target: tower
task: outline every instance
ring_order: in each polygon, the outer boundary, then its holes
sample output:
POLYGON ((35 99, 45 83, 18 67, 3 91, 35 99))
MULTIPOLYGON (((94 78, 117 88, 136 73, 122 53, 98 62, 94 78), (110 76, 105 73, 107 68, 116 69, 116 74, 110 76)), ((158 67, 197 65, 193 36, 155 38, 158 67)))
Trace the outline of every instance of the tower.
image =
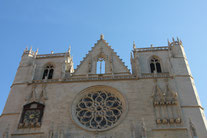
POLYGON ((26 49, 23 54, 7 101, 3 112, 0 118, 0 136, 4 138, 25 138, 29 137, 40 138, 69 138, 67 137, 88 138, 94 137, 101 138, 126 138, 130 137, 135 138, 196 138, 194 137, 204 138, 207 136, 206 121, 202 106, 201 106, 182 43, 179 39, 168 42, 168 46, 160 47, 137 48, 134 42, 131 54, 131 72, 117 54, 105 40, 102 34, 100 38, 80 63, 74 71, 73 60, 70 47, 66 53, 54 53, 41 55, 36 52, 26 49))

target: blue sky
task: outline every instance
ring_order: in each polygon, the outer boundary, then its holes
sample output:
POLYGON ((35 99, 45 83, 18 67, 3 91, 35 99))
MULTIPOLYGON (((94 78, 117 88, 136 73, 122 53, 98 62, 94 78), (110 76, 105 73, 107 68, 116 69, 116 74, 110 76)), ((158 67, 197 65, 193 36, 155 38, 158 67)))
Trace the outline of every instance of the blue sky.
POLYGON ((107 41, 123 60, 130 69, 130 53, 133 41, 136 42, 137 47, 146 47, 153 43, 156 46, 167 46, 167 38, 178 37, 182 40, 197 88, 203 107, 207 109, 206 91, 207 85, 206 74, 207 64, 205 55, 207 50, 207 0, 175 0, 171 1, 161 0, 104 0, 60 0, 62 1, 52 0, 0 0, 0 48, 1 52, 0 56, 1 60, 0 79, 1 88, 0 97, 0 114, 1 114, 7 98, 24 49, 28 47, 32 46, 35 51, 38 47, 40 55, 54 51, 55 53, 67 51, 69 45, 72 45, 72 54, 74 58, 74 63, 76 67, 98 39, 101 33, 103 33, 107 41))

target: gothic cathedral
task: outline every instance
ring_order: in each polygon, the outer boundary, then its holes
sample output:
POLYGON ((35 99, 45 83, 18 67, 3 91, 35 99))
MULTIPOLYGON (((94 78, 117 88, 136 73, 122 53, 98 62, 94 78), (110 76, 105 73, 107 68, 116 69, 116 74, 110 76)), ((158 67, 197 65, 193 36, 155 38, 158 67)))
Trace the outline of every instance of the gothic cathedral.
POLYGON ((31 49, 26 49, 23 54, 3 112, 0 118, 0 137, 5 138, 207 138, 207 123, 204 114, 204 110, 201 105, 191 73, 182 43, 179 39, 168 42, 168 46, 143 48, 136 48, 134 43, 131 55, 131 72, 127 67, 114 50, 105 41, 103 35, 99 39, 75 70, 73 66, 73 60, 70 49, 65 53, 54 53, 41 55, 31 49))

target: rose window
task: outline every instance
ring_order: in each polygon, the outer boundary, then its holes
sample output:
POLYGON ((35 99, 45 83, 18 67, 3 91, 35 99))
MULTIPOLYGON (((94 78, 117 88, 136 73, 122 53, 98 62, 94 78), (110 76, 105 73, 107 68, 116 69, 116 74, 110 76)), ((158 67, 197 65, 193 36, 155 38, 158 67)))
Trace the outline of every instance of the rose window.
POLYGON ((100 130, 105 130, 114 126, 120 119, 123 115, 124 110, 125 107, 123 101, 123 97, 120 97, 120 96, 105 90, 95 90, 97 91, 89 92, 85 93, 81 98, 79 98, 74 106, 74 112, 73 110, 76 119, 79 123, 82 126, 87 129, 99 131, 100 130))

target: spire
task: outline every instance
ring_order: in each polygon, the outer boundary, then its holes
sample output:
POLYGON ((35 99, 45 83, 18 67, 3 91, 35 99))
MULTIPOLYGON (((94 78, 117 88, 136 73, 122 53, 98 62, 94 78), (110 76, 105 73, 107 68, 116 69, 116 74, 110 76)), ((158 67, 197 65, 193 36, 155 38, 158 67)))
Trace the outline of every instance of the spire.
POLYGON ((133 49, 136 49, 135 41, 133 41, 133 49))
POLYGON ((103 40, 104 39, 104 35, 102 33, 100 36, 100 40, 103 40))

